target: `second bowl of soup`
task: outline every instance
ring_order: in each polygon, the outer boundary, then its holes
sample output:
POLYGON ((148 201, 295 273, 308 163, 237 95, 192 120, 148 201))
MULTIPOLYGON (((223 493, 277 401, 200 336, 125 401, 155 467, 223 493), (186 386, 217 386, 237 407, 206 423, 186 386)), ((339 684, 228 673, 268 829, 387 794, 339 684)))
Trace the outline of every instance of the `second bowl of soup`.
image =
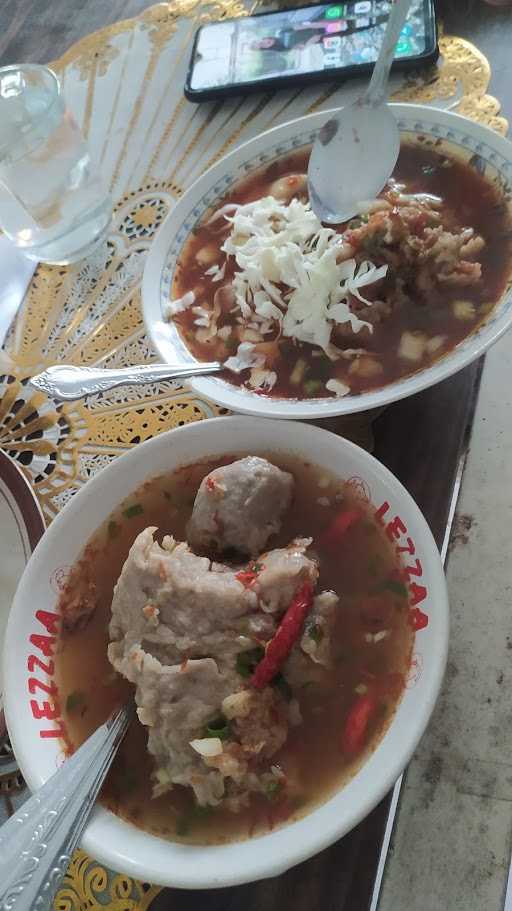
POLYGON ((57 517, 28 567, 14 605, 6 642, 6 703, 9 728, 21 767, 31 787, 40 785, 118 705, 134 694, 139 712, 114 763, 82 843, 92 856, 112 867, 160 884, 203 889, 275 875, 338 839, 371 810, 398 777, 424 729, 437 696, 446 657, 448 624, 446 594, 440 558, 424 519, 403 487, 373 457, 337 436, 308 426, 227 417, 180 429, 151 440, 99 474, 57 517))
POLYGON ((148 259, 142 288, 147 328, 162 356, 170 362, 219 360, 227 366, 221 377, 193 380, 194 389, 235 410, 282 417, 308 417, 352 412, 378 406, 415 392, 458 370, 489 346, 510 324, 511 217, 509 204, 510 144, 486 129, 457 116, 407 105, 392 106, 401 130, 401 150, 394 173, 377 199, 362 201, 360 216, 335 228, 322 226, 309 206, 306 173, 313 132, 327 115, 313 115, 269 131, 236 150, 198 180, 167 217, 148 259))

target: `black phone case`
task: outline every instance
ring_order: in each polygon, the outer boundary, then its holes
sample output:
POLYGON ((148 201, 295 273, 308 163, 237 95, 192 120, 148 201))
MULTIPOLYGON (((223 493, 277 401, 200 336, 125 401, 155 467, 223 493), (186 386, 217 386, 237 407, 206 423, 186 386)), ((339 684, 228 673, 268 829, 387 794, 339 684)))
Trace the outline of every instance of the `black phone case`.
MULTIPOLYGON (((202 27, 195 34, 184 90, 185 97, 190 101, 196 103, 257 93, 267 93, 300 86, 306 87, 312 84, 342 82, 349 78, 372 73, 373 63, 361 64, 304 74, 297 74, 223 86, 217 86, 210 89, 193 90, 190 85, 197 43, 202 27)), ((431 45, 423 54, 413 57, 396 59, 392 65, 392 72, 412 70, 435 63, 439 56, 437 24, 433 2, 425 0, 425 10, 429 12, 428 21, 430 27, 427 39, 431 45)), ((265 15, 269 15, 268 11, 264 11, 248 18, 255 18, 265 15)), ((289 7, 290 12, 302 7, 289 7)), ((273 12, 284 12, 284 9, 273 12)))

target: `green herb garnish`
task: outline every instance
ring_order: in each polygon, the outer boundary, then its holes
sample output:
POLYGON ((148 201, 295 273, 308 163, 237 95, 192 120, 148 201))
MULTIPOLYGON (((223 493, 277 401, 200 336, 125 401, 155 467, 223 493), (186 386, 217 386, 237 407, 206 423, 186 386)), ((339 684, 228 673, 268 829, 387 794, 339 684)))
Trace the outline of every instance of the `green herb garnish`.
POLYGON ((321 626, 315 623, 311 623, 306 629, 307 635, 318 645, 323 640, 324 636, 324 631, 321 626))
POLYGON ((364 214, 355 217, 350 220, 347 227, 352 230, 356 229, 360 227, 364 224, 367 224, 369 220, 369 214, 364 214))
POLYGON ((263 647, 258 646, 250 650, 239 653, 236 660, 236 669, 240 676, 247 678, 251 677, 257 665, 263 657, 265 653, 263 647))
POLYGON ((126 518, 130 519, 137 516, 142 514, 144 511, 142 505, 138 503, 136 503, 127 508, 123 510, 123 514, 126 518))
POLYGON ((292 690, 289 684, 281 673, 278 673, 274 678, 272 682, 277 688, 280 692, 283 697, 286 701, 290 701, 293 695, 292 690))
POLYGON ((311 367, 311 376, 304 382, 323 381, 328 380, 332 375, 332 369, 333 365, 330 359, 323 355, 322 357, 316 358, 311 367))
POLYGON ((66 712, 72 713, 85 706, 86 699, 85 694, 80 691, 74 691, 68 695, 66 699, 65 708, 66 712))
POLYGON ((392 593, 402 597, 407 598, 408 592, 406 586, 402 583, 392 579, 388 579, 383 585, 383 589, 391 591, 392 593))
POLYGON ((257 573, 261 572, 264 568, 264 563, 254 562, 250 567, 250 571, 257 573))
POLYGON ((117 538, 121 531, 121 526, 117 522, 112 520, 108 524, 108 535, 110 539, 117 538))
POLYGON ((190 831, 190 816, 182 816, 177 819, 175 829, 176 835, 180 837, 184 837, 188 835, 190 831))
POLYGON ((265 795, 268 800, 275 800, 278 796, 282 789, 282 785, 279 780, 275 779, 275 780, 267 782, 264 787, 265 795))
POLYGON ((304 381, 303 386, 305 392, 307 396, 311 397, 315 395, 321 391, 323 387, 323 382, 319 379, 309 379, 304 381))
POLYGON ((375 230, 374 234, 368 234, 362 239, 361 244, 362 248, 370 255, 377 256, 382 253, 382 246, 384 239, 385 231, 381 230, 375 230))
POLYGON ((230 724, 226 718, 222 716, 220 716, 207 724, 203 736, 207 738, 218 737, 222 742, 230 736, 231 732, 230 724))
POLYGON ((192 818, 199 819, 205 819, 210 817, 214 811, 214 809, 212 806, 196 804, 192 810, 191 813, 192 818))

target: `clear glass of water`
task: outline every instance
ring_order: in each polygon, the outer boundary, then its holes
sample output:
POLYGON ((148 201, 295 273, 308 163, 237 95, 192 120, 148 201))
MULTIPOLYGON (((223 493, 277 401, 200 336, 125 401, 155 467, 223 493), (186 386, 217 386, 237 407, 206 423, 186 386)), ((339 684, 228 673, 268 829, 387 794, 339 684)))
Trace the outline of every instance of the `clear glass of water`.
POLYGON ((55 264, 70 264, 83 258, 105 239, 111 222, 112 202, 98 171, 92 164, 87 146, 75 121, 65 103, 57 76, 47 67, 36 65, 15 65, 0 68, 0 228, 29 259, 55 264))

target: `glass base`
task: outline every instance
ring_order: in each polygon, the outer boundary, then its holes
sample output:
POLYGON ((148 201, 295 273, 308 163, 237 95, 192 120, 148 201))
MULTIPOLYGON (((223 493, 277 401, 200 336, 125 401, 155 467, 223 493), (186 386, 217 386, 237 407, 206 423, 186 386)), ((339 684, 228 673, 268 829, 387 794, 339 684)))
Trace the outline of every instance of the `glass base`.
POLYGON ((94 239, 84 246, 74 251, 69 252, 65 255, 57 257, 49 255, 45 255, 44 249, 29 249, 18 246, 17 248, 24 256, 30 260, 50 265, 72 265, 84 259, 93 253, 106 239, 109 233, 110 225, 110 219, 105 227, 94 239))

